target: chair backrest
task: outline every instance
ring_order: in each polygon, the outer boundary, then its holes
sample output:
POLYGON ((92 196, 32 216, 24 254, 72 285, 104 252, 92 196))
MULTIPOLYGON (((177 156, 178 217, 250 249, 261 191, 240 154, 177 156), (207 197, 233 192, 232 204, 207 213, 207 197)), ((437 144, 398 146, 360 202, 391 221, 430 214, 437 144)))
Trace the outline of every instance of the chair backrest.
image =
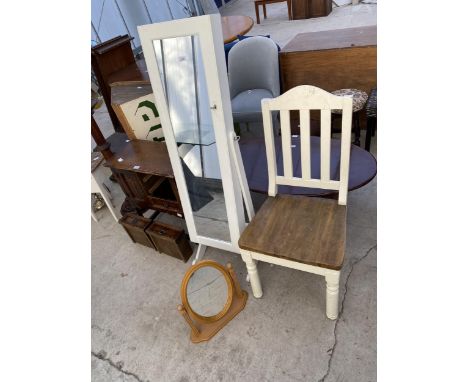
POLYGON ((244 91, 254 89, 266 89, 270 91, 275 98, 280 94, 279 66, 278 57, 278 49, 274 41, 268 38, 259 36, 255 36, 243 40, 237 43, 229 52, 228 60, 230 93, 232 98, 244 91))
POLYGON ((203 14, 207 15, 210 14, 219 14, 219 10, 214 0, 198 0, 198 5, 200 5, 203 11, 203 14))
POLYGON ((271 197, 277 195, 277 185, 284 185, 335 190, 339 191, 339 204, 345 205, 347 200, 351 138, 352 112, 352 97, 336 96, 314 86, 303 85, 298 86, 275 98, 262 100, 262 110, 268 169, 269 182, 268 193, 271 197), (331 111, 337 109, 342 110, 341 148, 339 180, 330 180, 331 128, 331 111), (320 136, 320 179, 311 179, 310 116, 310 110, 320 110, 321 117, 320 136), (290 110, 299 110, 300 120, 300 129, 301 177, 294 177, 293 172, 291 138, 290 117, 290 110), (281 141, 284 175, 280 176, 277 173, 277 167, 272 118, 272 111, 280 111, 281 141))

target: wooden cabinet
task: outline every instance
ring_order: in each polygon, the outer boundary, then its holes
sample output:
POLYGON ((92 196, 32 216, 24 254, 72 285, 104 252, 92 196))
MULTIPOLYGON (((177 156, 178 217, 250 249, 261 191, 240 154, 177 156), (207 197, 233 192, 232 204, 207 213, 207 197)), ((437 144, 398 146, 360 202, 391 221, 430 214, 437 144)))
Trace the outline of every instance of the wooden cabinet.
POLYGON ((293 20, 327 16, 331 13, 332 9, 332 0, 292 0, 292 14, 293 20))

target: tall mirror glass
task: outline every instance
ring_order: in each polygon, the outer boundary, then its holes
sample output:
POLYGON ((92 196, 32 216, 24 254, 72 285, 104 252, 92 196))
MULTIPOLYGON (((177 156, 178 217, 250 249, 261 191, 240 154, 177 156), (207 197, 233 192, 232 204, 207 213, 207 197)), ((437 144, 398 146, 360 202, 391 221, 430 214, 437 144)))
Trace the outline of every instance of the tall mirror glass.
POLYGON ((198 36, 194 35, 157 40, 153 40, 154 49, 163 86, 170 117, 186 182, 194 218, 196 229, 198 235, 230 242, 230 238, 225 199, 223 190, 215 137, 209 101, 205 69, 203 63, 198 36))

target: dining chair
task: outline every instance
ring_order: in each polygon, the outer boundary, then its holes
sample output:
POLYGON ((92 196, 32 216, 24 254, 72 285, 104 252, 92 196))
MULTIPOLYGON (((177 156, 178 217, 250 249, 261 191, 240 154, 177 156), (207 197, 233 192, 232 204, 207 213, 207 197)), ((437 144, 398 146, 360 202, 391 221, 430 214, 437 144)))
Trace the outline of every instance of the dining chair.
POLYGON ((229 52, 228 61, 229 72, 228 74, 233 117, 234 123, 262 122, 262 117, 261 100, 264 98, 273 98, 279 96, 280 92, 279 62, 277 45, 272 39, 260 36, 255 36, 243 40, 237 43, 229 52))
POLYGON ((219 10, 214 0, 198 0, 198 5, 201 6, 203 14, 207 15, 208 14, 219 14, 219 10))
POLYGON ((336 319, 338 315, 338 306, 340 271, 343 264, 345 251, 347 200, 351 138, 352 98, 334 95, 314 86, 298 86, 275 98, 262 100, 262 110, 268 170, 268 197, 241 235, 238 243, 242 257, 246 264, 254 297, 261 298, 263 293, 256 262, 262 261, 324 276, 326 283, 326 316, 331 319, 336 319), (330 176, 331 130, 331 110, 342 110, 342 123, 339 174, 330 176), (278 185, 284 185, 325 189, 338 191, 338 200, 294 195, 278 195, 278 185), (320 163, 311 164, 310 137, 310 110, 320 110, 321 117, 320 152, 320 163), (279 111, 280 115, 282 166, 277 162, 272 124, 272 111, 279 111), (300 126, 300 147, 291 144, 290 110, 299 110, 300 126), (300 168, 293 169, 292 160, 292 150, 300 150, 300 168), (311 178, 311 165, 320 167, 320 179, 311 178))

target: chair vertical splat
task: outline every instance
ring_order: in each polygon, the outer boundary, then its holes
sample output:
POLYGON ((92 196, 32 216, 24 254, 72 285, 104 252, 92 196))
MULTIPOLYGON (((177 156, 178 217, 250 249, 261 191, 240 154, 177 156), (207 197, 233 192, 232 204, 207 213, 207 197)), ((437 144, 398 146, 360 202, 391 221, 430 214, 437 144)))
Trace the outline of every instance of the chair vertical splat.
POLYGON ((277 186, 276 179, 277 173, 275 145, 273 129, 272 116, 271 111, 269 110, 265 99, 262 103, 262 111, 265 143, 267 160, 268 170, 268 195, 274 197, 277 192, 277 186))
POLYGON ((283 159, 284 176, 290 178, 293 176, 292 156, 291 145, 291 140, 290 117, 290 110, 280 110, 281 134, 282 143, 283 159))
POLYGON ((303 179, 311 179, 311 169, 310 146, 310 111, 302 109, 300 111, 300 130, 301 152, 301 170, 303 179))
POLYGON ((330 156, 331 134, 331 113, 330 109, 321 109, 321 128, 320 132, 321 138, 320 152, 321 158, 321 171, 320 173, 321 181, 330 181, 330 156))

